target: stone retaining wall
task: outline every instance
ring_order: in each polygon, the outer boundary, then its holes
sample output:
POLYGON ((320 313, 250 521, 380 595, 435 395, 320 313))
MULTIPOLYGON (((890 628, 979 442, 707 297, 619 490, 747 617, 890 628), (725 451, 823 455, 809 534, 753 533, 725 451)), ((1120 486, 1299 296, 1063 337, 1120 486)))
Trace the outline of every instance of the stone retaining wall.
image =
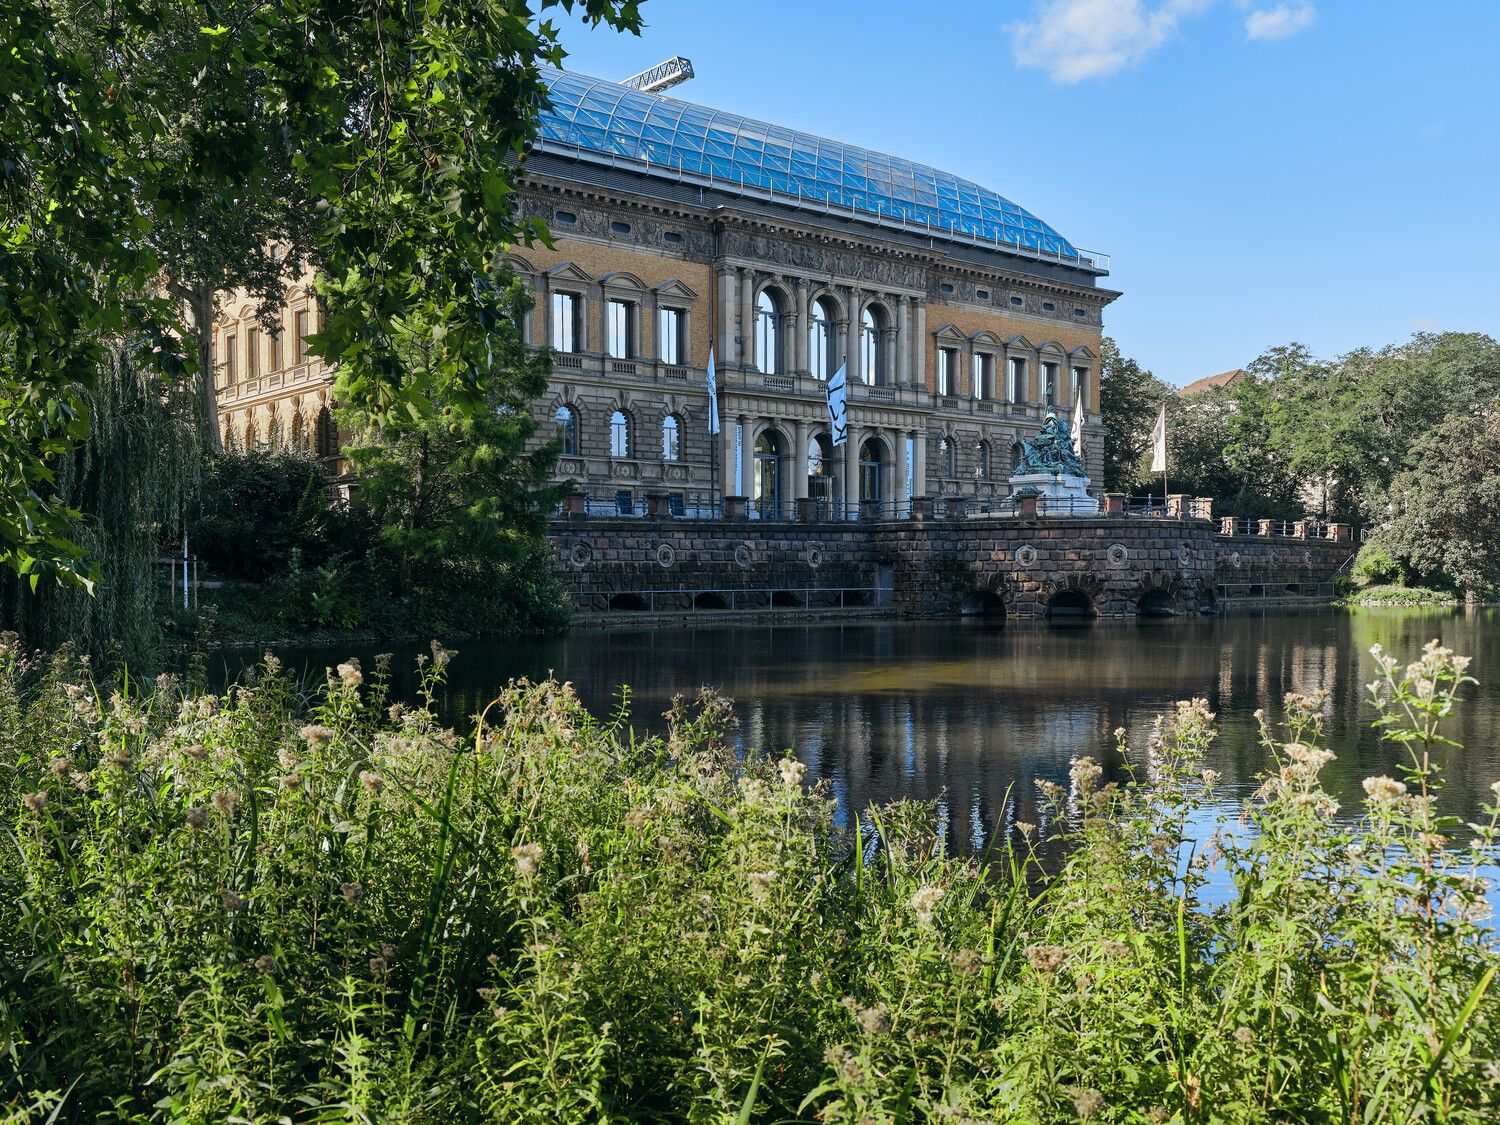
POLYGON ((565 586, 580 616, 628 612, 827 611, 876 606, 915 617, 998 609, 1026 617, 1072 607, 1114 617, 1146 612, 1188 612, 1213 605, 1222 596, 1311 592, 1340 568, 1354 547, 1348 542, 1221 536, 1208 520, 1156 520, 1100 517, 1040 519, 993 518, 855 523, 592 518, 554 523, 550 536, 565 586))

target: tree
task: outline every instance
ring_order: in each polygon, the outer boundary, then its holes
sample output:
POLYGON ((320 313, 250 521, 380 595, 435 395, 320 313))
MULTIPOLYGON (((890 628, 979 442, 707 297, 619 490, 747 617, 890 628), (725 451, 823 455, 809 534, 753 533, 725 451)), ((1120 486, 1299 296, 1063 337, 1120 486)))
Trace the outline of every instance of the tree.
POLYGON ((1161 403, 1172 393, 1169 387, 1133 360, 1123 356, 1114 340, 1105 336, 1101 343, 1100 362, 1100 413, 1105 430, 1103 486, 1106 491, 1130 491, 1139 483, 1142 459, 1150 446, 1150 435, 1161 403))
MULTIPOLYGON (((84 391, 97 375, 105 338, 139 337, 150 368, 172 382, 191 372, 176 346, 182 330, 160 289, 171 232, 191 231, 195 216, 226 216, 269 183, 288 153, 299 197, 312 202, 311 250, 322 264, 318 290, 327 312, 312 349, 337 368, 339 401, 383 424, 404 415, 460 423, 500 392, 487 339, 504 312, 506 248, 546 231, 517 217, 513 185, 545 92, 538 67, 563 59, 556 24, 505 0, 426 2, 299 0, 222 5, 204 0, 120 6, 83 0, 60 35, 60 16, 46 0, 13 0, 0 18, 0 374, 0 559, 23 574, 86 577, 87 570, 51 481, 53 462, 88 432, 84 391), (213 112, 181 113, 161 99, 180 88, 207 89, 199 104, 213 112), (429 346, 425 363, 408 371, 400 352, 414 339, 429 346), (169 17, 177 30, 167 70, 160 35, 169 17)), ((639 30, 636 0, 540 0, 537 8, 580 12, 587 23, 639 30)), ((209 282, 214 270, 188 247, 179 258, 209 282)))
POLYGON ((1499 398, 1474 411, 1452 415, 1412 446, 1409 467, 1396 476, 1389 494, 1390 523, 1379 535, 1394 560, 1421 576, 1444 576, 1470 595, 1500 587, 1500 402, 1499 398))
POLYGON ((1217 513, 1293 520, 1302 512, 1297 479, 1271 441, 1267 409, 1269 387, 1264 381, 1250 376, 1227 387, 1211 387, 1190 396, 1174 395, 1168 401, 1170 479, 1173 490, 1214 498, 1217 513))

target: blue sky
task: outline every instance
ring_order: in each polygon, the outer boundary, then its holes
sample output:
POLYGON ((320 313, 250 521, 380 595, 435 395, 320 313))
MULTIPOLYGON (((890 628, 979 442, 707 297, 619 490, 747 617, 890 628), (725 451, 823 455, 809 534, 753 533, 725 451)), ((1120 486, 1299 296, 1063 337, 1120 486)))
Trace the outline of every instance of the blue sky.
POLYGON ((1418 330, 1474 330, 1500 336, 1500 112, 1495 82, 1500 5, 1492 0, 1080 0, 820 3, 646 0, 641 38, 566 27, 569 69, 618 79, 677 53, 692 58, 698 76, 673 95, 923 161, 982 183, 1039 215, 1077 245, 1111 253, 1114 272, 1104 283, 1125 293, 1106 313, 1106 329, 1127 353, 1175 384, 1244 364, 1269 346, 1297 339, 1324 356, 1405 339, 1418 330))

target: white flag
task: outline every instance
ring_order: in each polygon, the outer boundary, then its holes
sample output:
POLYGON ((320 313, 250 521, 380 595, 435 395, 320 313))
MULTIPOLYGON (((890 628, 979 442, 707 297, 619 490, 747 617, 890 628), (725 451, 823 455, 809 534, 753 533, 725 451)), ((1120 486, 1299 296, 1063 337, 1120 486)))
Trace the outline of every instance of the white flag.
POLYGON ((842 363, 838 370, 828 381, 826 391, 833 446, 843 445, 847 439, 847 387, 845 367, 842 363))
POLYGON ((713 352, 711 347, 708 360, 706 382, 707 384, 709 435, 718 435, 720 431, 720 426, 713 352))
POLYGON ((1084 455, 1082 440, 1082 432, 1085 418, 1082 400, 1082 392, 1081 388, 1075 392, 1075 403, 1073 415, 1073 445, 1074 451, 1081 461, 1084 455))
POLYGON ((1158 418, 1152 433, 1152 453, 1151 472, 1166 472, 1167 465, 1166 406, 1163 402, 1158 418))

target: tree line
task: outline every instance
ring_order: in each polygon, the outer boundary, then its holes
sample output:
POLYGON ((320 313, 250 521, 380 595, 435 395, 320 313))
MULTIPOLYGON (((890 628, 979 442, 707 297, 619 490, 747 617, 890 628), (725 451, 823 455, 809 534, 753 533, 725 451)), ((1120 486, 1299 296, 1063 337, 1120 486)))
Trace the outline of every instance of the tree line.
POLYGON ((1500 360, 1500 343, 1480 333, 1419 333, 1405 342, 1322 360, 1297 342, 1272 348, 1253 360, 1235 382, 1182 395, 1105 340, 1101 361, 1101 407, 1105 429, 1105 489, 1148 494, 1162 479, 1147 472, 1152 430, 1163 402, 1168 414, 1170 490, 1213 498, 1218 514, 1279 519, 1317 518, 1360 525, 1371 535, 1362 557, 1376 579, 1481 592, 1500 586, 1500 360))

